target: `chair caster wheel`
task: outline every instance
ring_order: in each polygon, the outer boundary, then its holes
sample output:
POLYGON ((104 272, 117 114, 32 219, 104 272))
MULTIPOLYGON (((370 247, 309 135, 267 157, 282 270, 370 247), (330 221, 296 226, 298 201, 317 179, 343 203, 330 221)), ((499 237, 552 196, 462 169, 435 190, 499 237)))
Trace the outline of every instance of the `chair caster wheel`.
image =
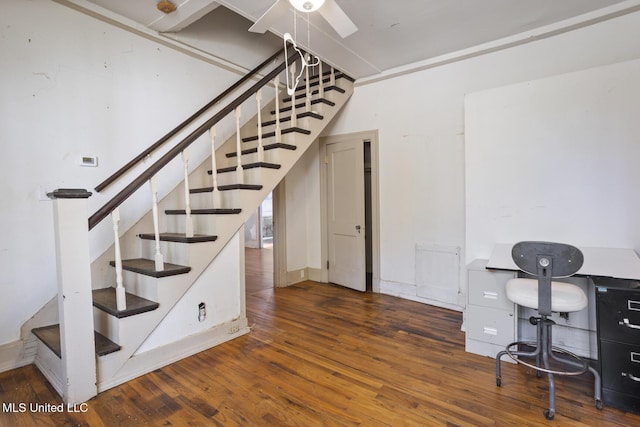
POLYGON ((530 324, 535 326, 536 325, 537 325, 540 319, 533 316, 532 315, 529 319, 530 324))
POLYGON ((598 399, 597 398, 595 405, 596 403, 596 407, 598 410, 602 410, 603 408, 603 404, 602 400, 598 399))
POLYGON ((501 385, 501 378, 496 378, 496 384, 499 388, 501 385))
POLYGON ((551 420, 555 419, 554 418, 555 412, 553 411, 548 410, 550 409, 545 409, 544 411, 544 415, 546 419, 551 420))

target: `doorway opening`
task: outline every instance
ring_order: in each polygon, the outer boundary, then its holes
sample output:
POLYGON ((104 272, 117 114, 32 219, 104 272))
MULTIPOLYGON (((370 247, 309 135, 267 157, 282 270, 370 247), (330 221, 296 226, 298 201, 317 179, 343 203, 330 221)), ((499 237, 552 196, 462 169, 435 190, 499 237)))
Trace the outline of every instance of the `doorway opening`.
POLYGON ((273 212, 272 193, 269 193, 258 209, 245 224, 245 279, 246 289, 248 294, 274 288, 274 251, 273 212))
POLYGON ((371 140, 369 139, 364 140, 364 172, 364 188, 365 204, 364 208, 365 214, 365 255, 366 277, 366 292, 372 292, 373 288, 373 251, 372 234, 373 230, 372 223, 372 176, 371 153, 371 140))
POLYGON ((379 196, 378 173, 379 163, 377 131, 366 131, 357 133, 321 138, 321 180, 321 246, 323 261, 326 265, 323 275, 323 281, 337 284, 360 291, 379 292, 380 285, 379 270, 379 196))

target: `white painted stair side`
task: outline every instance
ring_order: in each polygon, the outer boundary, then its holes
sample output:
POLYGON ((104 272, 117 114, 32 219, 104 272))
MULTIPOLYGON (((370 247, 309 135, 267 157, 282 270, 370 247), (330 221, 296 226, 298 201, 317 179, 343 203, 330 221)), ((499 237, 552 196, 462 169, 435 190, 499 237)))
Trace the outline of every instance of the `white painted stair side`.
MULTIPOLYGON (((186 244, 163 242, 170 248, 164 261, 192 267, 191 271, 186 274, 157 279, 140 275, 128 274, 126 280, 127 291, 160 303, 160 307, 153 311, 123 319, 112 318, 108 315, 96 314, 97 330, 122 346, 122 351, 98 358, 98 390, 102 391, 177 360, 175 354, 163 353, 159 348, 154 356, 146 353, 144 357, 132 357, 136 351, 235 234, 306 150, 316 139, 352 94, 353 84, 346 79, 339 79, 346 93, 334 93, 336 106, 323 108, 323 120, 308 120, 309 135, 295 133, 286 135, 286 142, 297 146, 296 150, 265 150, 265 161, 282 164, 280 169, 261 169, 259 173, 262 189, 257 191, 233 190, 225 193, 237 193, 225 201, 238 204, 223 207, 243 209, 239 215, 218 215, 213 219, 204 215, 194 215, 194 225, 196 234, 215 234, 219 238, 214 242, 186 244), (150 364, 140 362, 144 358, 154 361, 150 364)), ((136 236, 154 229, 151 211, 121 237, 121 243, 124 255, 135 253, 132 257, 139 257, 140 240, 136 236)), ((103 268, 113 256, 109 249, 92 263, 92 283, 108 283, 112 273, 103 268)), ((184 209, 184 183, 180 182, 174 190, 159 202, 160 215, 167 209, 184 209)), ((225 157, 227 152, 235 151, 236 136, 232 135, 216 152, 217 168, 234 165, 237 159, 225 157)), ((220 330, 225 329, 225 341, 247 332, 246 312, 233 325, 221 325, 220 330), (228 334, 229 327, 236 331, 228 334)), ((212 163, 210 157, 190 173, 192 188, 202 181, 203 177, 212 178, 206 173, 212 163)), ((184 217, 171 215, 164 218, 165 231, 185 232, 184 217)), ((201 195, 193 195, 194 205, 191 209, 197 209, 199 202, 211 208, 211 198, 201 195), (207 200, 206 204, 199 201, 199 197, 207 200)), ((256 121, 252 120, 242 128, 241 134, 247 136, 255 134, 256 121)), ((256 173, 246 171, 245 178, 256 173)), ((244 143, 248 148, 254 143, 244 143)), ((274 109, 271 103, 266 109, 274 109)))

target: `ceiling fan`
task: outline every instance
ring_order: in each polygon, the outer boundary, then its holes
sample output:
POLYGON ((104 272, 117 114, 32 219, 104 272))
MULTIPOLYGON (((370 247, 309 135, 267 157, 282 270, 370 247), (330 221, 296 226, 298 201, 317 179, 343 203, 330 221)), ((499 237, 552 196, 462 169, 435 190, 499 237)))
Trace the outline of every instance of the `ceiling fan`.
POLYGON ((357 30, 356 26, 334 0, 277 0, 249 29, 250 32, 262 33, 266 32, 278 19, 281 15, 285 14, 289 7, 292 6, 299 11, 308 13, 318 11, 342 38, 346 38, 357 30))

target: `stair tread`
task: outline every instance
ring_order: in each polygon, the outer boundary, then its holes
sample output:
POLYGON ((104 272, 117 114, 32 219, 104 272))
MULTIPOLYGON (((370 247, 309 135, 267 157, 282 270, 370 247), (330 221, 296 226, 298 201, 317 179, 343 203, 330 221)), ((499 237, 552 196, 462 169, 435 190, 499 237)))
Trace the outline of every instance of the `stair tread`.
MULTIPOLYGON (((195 236, 187 237, 185 233, 160 233, 159 237, 161 241, 165 241, 183 243, 194 243, 209 242, 217 240, 218 236, 214 235, 210 235, 194 234, 195 236)), ((155 234, 151 233, 144 233, 139 235, 140 238, 146 240, 155 240, 155 234)))
MULTIPOLYGON (((257 184, 230 184, 228 185, 218 185, 218 191, 241 190, 261 190, 264 186, 257 184)), ((202 193, 213 192, 214 190, 213 186, 209 187, 206 187, 189 189, 191 194, 202 193)))
MULTIPOLYGON (((324 116, 316 112, 310 111, 309 112, 305 112, 297 114, 297 119, 303 119, 301 118, 311 117, 319 120, 323 120, 324 116)), ((263 127, 275 125, 277 120, 273 119, 275 120, 271 120, 263 122, 262 125, 263 127)), ((289 122, 290 122, 292 118, 293 117, 290 116, 286 117, 280 118, 280 123, 289 122)))
MULTIPOLYGON (((213 208, 211 209, 192 209, 191 212, 192 215, 200 215, 223 214, 239 214, 242 210, 238 208, 213 208)), ((165 214, 170 215, 185 215, 186 211, 183 209, 177 209, 175 210, 165 210, 165 214)))
MULTIPOLYGON (((297 89, 296 94, 296 99, 301 99, 306 97, 306 87, 302 84, 301 87, 297 89)), ((346 93, 346 90, 338 86, 332 85, 334 86, 328 86, 324 88, 324 92, 335 91, 342 93, 346 93)), ((283 103, 291 102, 291 96, 284 98, 282 100, 283 103)), ((319 89, 315 89, 311 91, 311 96, 319 94, 319 89)), ((309 87, 314 87, 318 85, 313 83, 309 87)))
MULTIPOLYGON (((255 168, 278 169, 282 168, 280 164, 265 162, 256 162, 252 163, 242 164, 242 169, 246 170, 255 168)), ((222 173, 233 172, 237 171, 237 166, 231 166, 233 167, 223 168, 217 169, 218 174, 222 173)), ((208 175, 212 175, 212 170, 208 170, 207 173, 208 175)))
POLYGON ((253 163, 243 164, 242 167, 244 169, 263 168, 272 169, 280 169, 281 165, 280 164, 265 162, 257 162, 253 163))
MULTIPOLYGON (((291 150, 295 150, 298 148, 294 145, 277 142, 272 144, 264 145, 263 147, 264 151, 279 148, 291 150)), ((254 147, 255 148, 250 148, 242 150, 241 155, 256 153, 258 148, 254 147)), ((228 158, 236 157, 238 153, 234 152, 230 152, 232 153, 227 153, 224 155, 228 158)))
MULTIPOLYGON (((320 104, 318 103, 325 104, 331 106, 335 106, 335 103, 325 98, 320 98, 311 101, 311 105, 320 104)), ((280 112, 287 112, 292 110, 291 106, 287 106, 289 107, 284 107, 280 109, 280 112)), ((299 103, 301 104, 296 104, 296 109, 305 107, 305 103, 299 103)), ((275 114, 276 112, 275 110, 271 110, 270 114, 275 114)))
MULTIPOLYGON (((135 259, 130 259, 122 260, 122 266, 124 270, 130 271, 149 276, 158 278, 188 273, 191 269, 191 267, 178 265, 165 262, 164 265, 164 270, 158 272, 155 268, 155 261, 150 259, 137 258, 135 259)), ((110 266, 115 266, 115 261, 110 261, 110 266)))
POLYGON ((118 318, 122 318, 131 316, 155 310, 159 305, 157 302, 151 301, 133 294, 125 293, 126 299, 126 309, 122 310, 117 310, 116 295, 116 289, 113 287, 107 287, 109 288, 97 289, 92 292, 93 298, 93 305, 98 308, 118 318))
MULTIPOLYGON (((310 135, 312 131, 298 127, 291 127, 280 130, 282 135, 292 133, 300 133, 306 135, 310 135)), ((258 140, 258 135, 242 138, 242 142, 249 142, 258 140)), ((262 134, 262 138, 268 138, 275 137, 276 133, 273 131, 262 134)))
MULTIPOLYGON (((33 329, 32 333, 39 339, 52 351, 61 359, 60 327, 59 324, 47 326, 33 329)), ((100 333, 94 331, 95 347, 96 356, 103 356, 120 350, 121 346, 115 343, 100 333)))
MULTIPOLYGON (((237 170, 237 166, 231 166, 229 167, 221 168, 217 169, 217 172, 218 174, 223 173, 234 172, 237 170)), ((208 175, 212 175, 212 170, 209 170, 207 171, 208 175)))

